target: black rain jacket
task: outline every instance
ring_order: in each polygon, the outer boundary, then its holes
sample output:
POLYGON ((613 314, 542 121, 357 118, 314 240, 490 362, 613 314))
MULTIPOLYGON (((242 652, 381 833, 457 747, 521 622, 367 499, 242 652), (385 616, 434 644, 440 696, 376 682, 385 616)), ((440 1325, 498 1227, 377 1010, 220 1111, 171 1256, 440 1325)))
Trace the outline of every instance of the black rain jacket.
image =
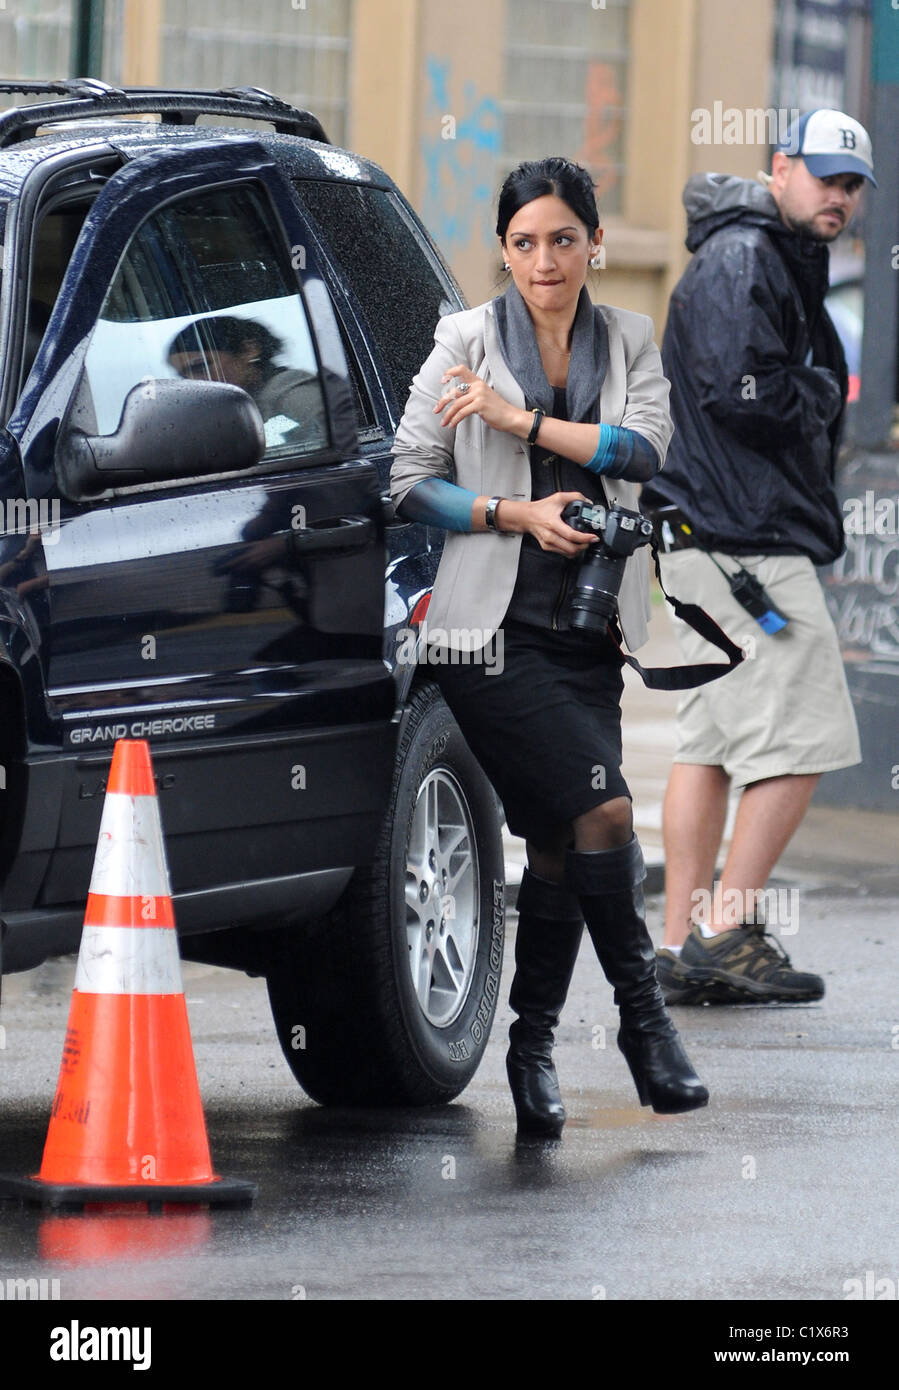
POLYGON ((829 253, 827 245, 792 230, 781 220, 775 199, 760 183, 720 174, 699 174, 689 180, 682 194, 688 217, 687 248, 696 253, 673 292, 662 347, 663 367, 672 384, 671 405, 675 428, 664 469, 642 489, 641 504, 646 510, 672 502, 689 518, 700 546, 729 553, 805 554, 818 566, 835 560, 844 548, 842 516, 834 490, 834 470, 848 387, 847 364, 834 326, 822 303, 828 287, 829 253))

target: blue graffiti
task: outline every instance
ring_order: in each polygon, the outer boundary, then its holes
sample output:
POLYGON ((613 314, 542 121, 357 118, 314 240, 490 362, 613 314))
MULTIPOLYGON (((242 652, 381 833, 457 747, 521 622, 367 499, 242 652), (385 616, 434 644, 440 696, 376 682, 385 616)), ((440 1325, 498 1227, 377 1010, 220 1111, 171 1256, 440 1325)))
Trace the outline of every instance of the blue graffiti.
MULTIPOLYGON (((422 138, 421 147, 427 175, 423 206, 423 220, 446 253, 456 246, 469 245, 479 226, 482 244, 495 250, 496 240, 489 213, 495 174, 495 158, 501 147, 501 111, 497 102, 488 96, 476 101, 475 83, 468 81, 464 84, 462 115, 456 118, 454 139, 444 139, 440 131, 433 137, 427 135, 422 138)), ((438 121, 455 114, 450 96, 450 62, 429 55, 426 60, 428 84, 427 118, 437 117, 438 121)))

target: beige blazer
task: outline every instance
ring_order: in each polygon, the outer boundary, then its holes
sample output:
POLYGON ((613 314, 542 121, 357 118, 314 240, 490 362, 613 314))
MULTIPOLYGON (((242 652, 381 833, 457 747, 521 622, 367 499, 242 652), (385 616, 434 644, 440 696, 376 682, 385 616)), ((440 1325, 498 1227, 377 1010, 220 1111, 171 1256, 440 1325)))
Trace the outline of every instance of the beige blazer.
MULTIPOLYGON (((391 497, 397 506, 417 482, 439 476, 482 495, 531 500, 531 477, 527 444, 515 435, 486 425, 478 414, 467 415, 456 427, 443 428, 432 408, 446 389, 440 379, 447 368, 464 362, 508 401, 524 409, 525 396, 506 364, 500 348, 491 300, 471 309, 442 317, 434 330, 435 347, 415 377, 395 439, 390 480, 391 497)), ((447 533, 427 616, 428 629, 447 629, 449 647, 477 651, 501 625, 515 585, 522 537, 511 533, 447 533), (453 631, 467 634, 454 640, 453 631)), ((669 381, 664 377, 650 317, 605 305, 600 308, 608 324, 610 360, 600 399, 602 421, 638 430, 657 450, 663 462, 673 430, 668 403, 669 381)), ((648 639, 650 555, 647 546, 627 560, 618 604, 621 627, 628 647, 634 651, 648 639)), ((631 509, 637 508, 638 484, 602 478, 607 500, 631 509)))

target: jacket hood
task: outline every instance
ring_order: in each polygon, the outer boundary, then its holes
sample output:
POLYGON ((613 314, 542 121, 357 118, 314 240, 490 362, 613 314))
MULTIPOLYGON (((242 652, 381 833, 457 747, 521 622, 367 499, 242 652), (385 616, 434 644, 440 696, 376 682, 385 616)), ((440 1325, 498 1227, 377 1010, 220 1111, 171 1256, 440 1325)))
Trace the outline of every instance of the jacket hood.
POLYGON ((769 231, 788 230, 782 220, 775 200, 766 187, 756 181, 719 173, 701 173, 690 177, 681 196, 687 213, 688 228, 686 246, 692 253, 714 232, 727 225, 737 223, 762 227, 769 231))

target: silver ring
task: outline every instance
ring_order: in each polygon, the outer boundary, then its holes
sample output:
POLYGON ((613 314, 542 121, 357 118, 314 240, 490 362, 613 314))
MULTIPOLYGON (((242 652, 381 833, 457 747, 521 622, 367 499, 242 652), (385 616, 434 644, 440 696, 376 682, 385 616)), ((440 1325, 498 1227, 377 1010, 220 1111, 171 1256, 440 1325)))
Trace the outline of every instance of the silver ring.
POLYGON ((458 384, 456 388, 458 394, 463 394, 469 391, 471 386, 471 382, 464 382, 458 384))

